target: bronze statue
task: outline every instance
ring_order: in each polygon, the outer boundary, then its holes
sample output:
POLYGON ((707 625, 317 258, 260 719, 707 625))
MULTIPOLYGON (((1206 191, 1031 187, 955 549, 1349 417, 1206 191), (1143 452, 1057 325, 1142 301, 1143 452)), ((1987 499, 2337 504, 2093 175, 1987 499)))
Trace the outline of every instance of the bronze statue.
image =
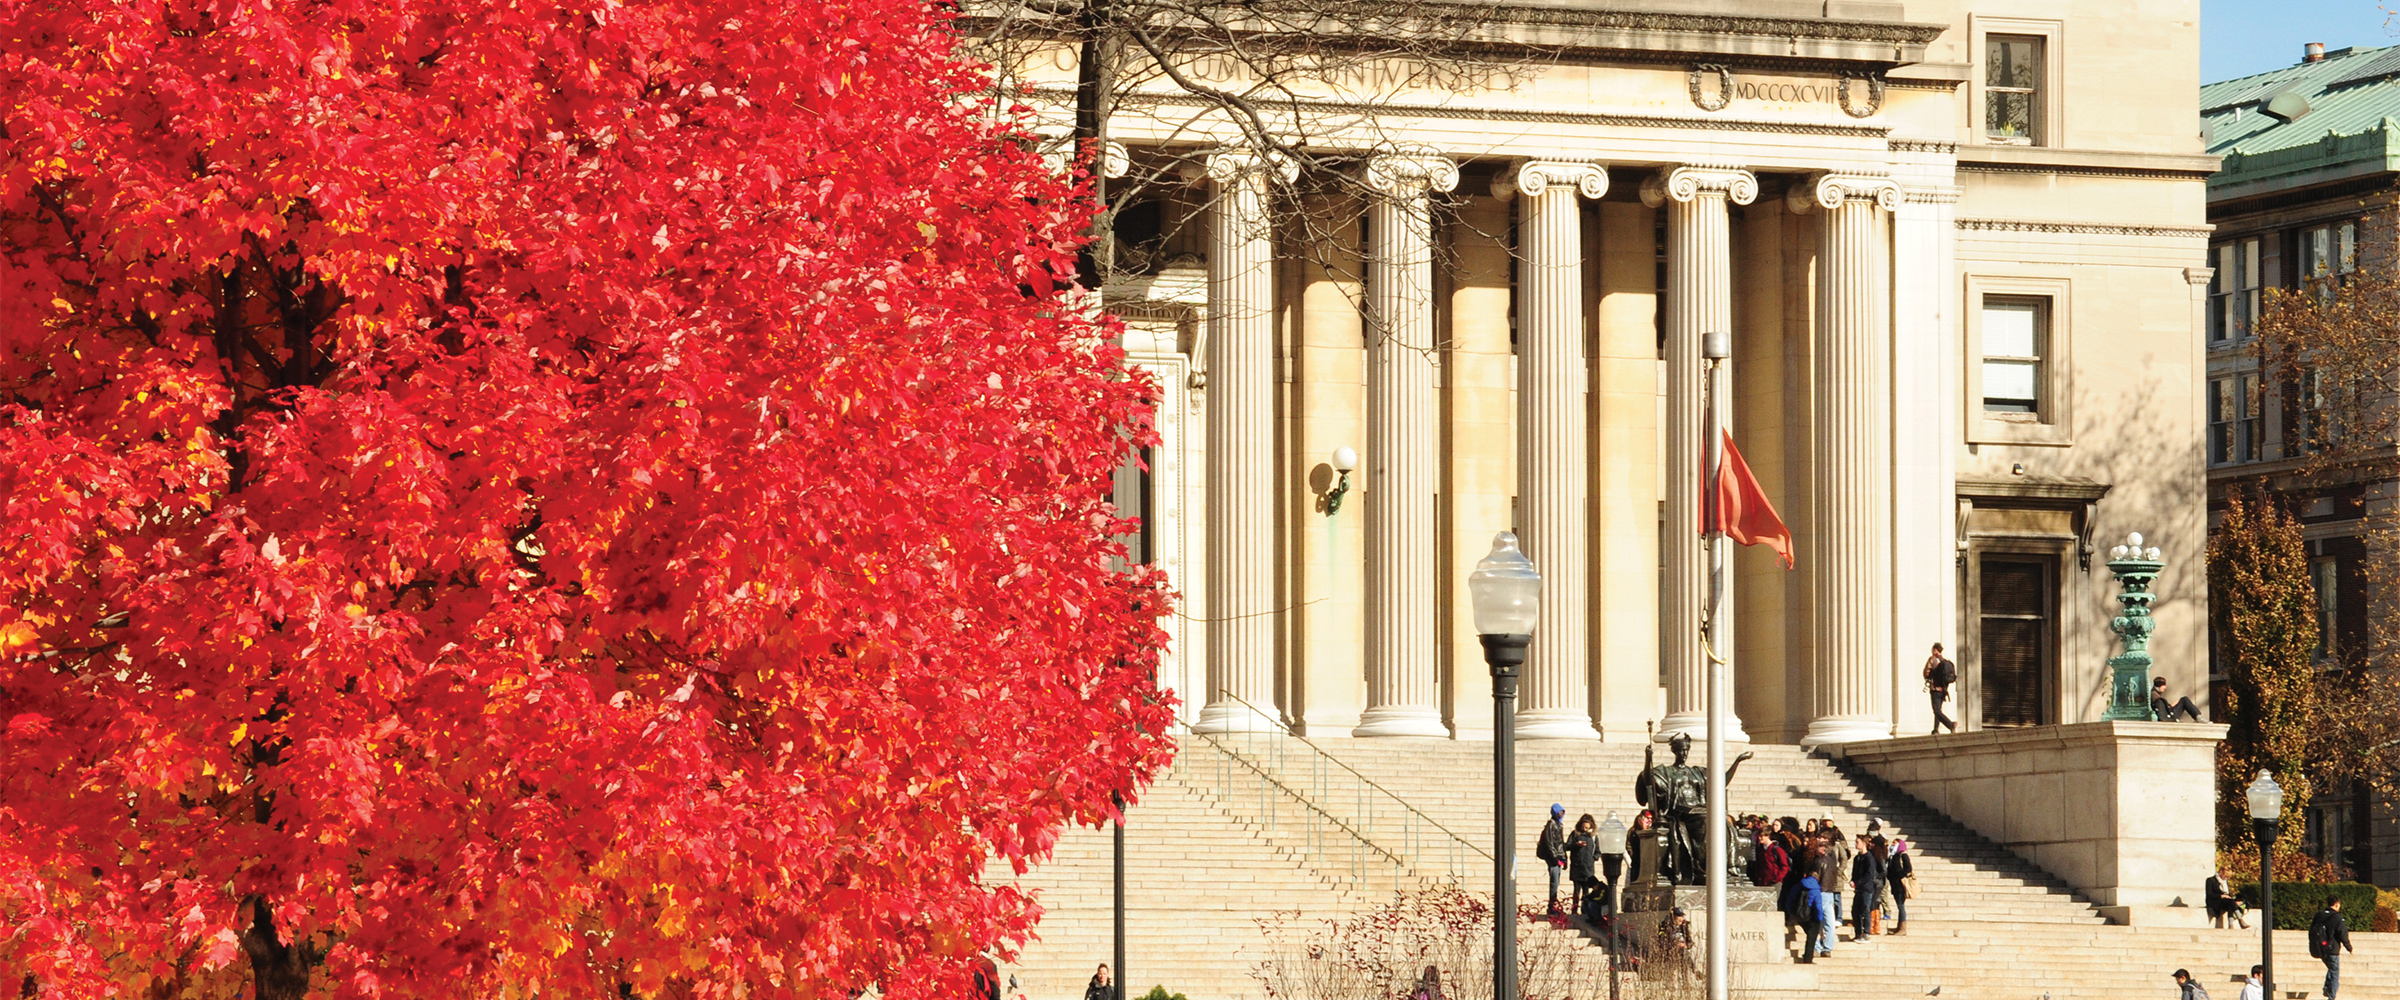
MULTIPOLYGON (((1692 740, 1687 733, 1678 732, 1668 740, 1675 759, 1671 764, 1659 765, 1654 762, 1655 743, 1645 748, 1645 767, 1635 786, 1636 801, 1653 811, 1665 841, 1661 870, 1673 885, 1699 885, 1705 883, 1704 859, 1706 827, 1706 770, 1687 763, 1692 740)), ((1744 751, 1729 765, 1725 777, 1728 787, 1739 765, 1754 755, 1744 751)))

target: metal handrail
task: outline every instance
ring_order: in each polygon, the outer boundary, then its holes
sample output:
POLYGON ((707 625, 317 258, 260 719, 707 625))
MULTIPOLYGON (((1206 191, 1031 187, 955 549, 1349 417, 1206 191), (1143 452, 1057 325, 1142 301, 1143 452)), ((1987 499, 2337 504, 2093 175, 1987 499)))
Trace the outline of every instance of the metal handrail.
POLYGON ((1213 734, 1201 733, 1184 726, 1184 731, 1191 736, 1209 743, 1226 756, 1239 763, 1264 782, 1282 791, 1285 795, 1344 831, 1354 839, 1397 865, 1409 865, 1411 860, 1371 839, 1353 824, 1336 815, 1302 791, 1293 787, 1263 764, 1238 751, 1213 734))
POLYGON ((1486 849, 1451 830, 1437 820, 1417 809, 1403 797, 1390 791, 1305 736, 1296 732, 1277 715, 1265 711, 1230 691, 1220 691, 1220 696, 1242 704, 1260 717, 1271 720, 1286 735, 1308 746, 1319 755, 1355 777, 1364 784, 1389 797, 1427 824, 1479 854, 1487 861, 1493 860, 1493 855, 1486 849))

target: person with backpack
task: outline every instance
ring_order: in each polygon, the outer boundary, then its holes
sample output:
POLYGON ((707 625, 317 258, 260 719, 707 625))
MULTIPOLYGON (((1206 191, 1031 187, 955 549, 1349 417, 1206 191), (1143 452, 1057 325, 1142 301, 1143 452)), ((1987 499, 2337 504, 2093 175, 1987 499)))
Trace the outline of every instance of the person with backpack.
POLYGON ((2327 969, 2323 990, 2324 1000, 2335 1000, 2339 982, 2340 952, 2352 949, 2345 920, 2341 912, 2341 900, 2338 896, 2328 897, 2323 908, 2312 921, 2308 939, 2311 956, 2323 960, 2327 969))
POLYGON ((2179 990, 2178 1000, 2210 1000, 2208 993, 2191 976, 2188 970, 2179 968, 2172 973, 2171 977, 2178 986, 2179 990))
POLYGON ((1959 678, 1956 664, 1943 655, 1943 645, 1937 642, 1932 644, 1930 655, 1923 668, 1924 687, 1929 694, 1934 720, 1932 734, 1939 734, 1945 726, 1954 734, 1957 730, 1957 724, 1944 714, 1943 707, 1951 688, 1959 678))
POLYGON ((1565 810, 1562 804, 1554 803, 1550 808, 1550 819, 1540 832, 1537 842, 1537 858, 1547 869, 1549 890, 1548 913, 1559 914, 1559 885, 1569 861, 1565 845, 1563 822, 1565 810))

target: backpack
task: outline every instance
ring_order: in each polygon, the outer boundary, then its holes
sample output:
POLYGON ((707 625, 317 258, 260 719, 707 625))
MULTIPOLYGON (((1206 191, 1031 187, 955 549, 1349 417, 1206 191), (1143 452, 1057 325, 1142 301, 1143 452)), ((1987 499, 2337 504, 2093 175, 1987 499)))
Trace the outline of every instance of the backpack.
POLYGON ((2331 931, 2330 910, 2318 914, 2312 923, 2309 933, 2308 944, 2311 957, 2321 959, 2332 953, 2334 945, 2331 939, 2331 931))
POLYGON ((1933 686, 1947 688, 1957 681, 1957 669, 1954 662, 1945 657, 1941 659, 1931 667, 1929 680, 1933 686))

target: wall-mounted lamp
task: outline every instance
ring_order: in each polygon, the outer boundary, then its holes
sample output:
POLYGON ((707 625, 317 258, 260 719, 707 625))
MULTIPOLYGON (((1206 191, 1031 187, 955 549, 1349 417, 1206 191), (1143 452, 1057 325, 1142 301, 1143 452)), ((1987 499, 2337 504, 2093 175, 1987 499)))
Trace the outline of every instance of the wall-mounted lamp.
POLYGON ((1350 446, 1340 446, 1333 451, 1331 457, 1332 468, 1340 474, 1340 480, 1326 493, 1325 512, 1329 517, 1337 513, 1344 497, 1350 489, 1350 473, 1357 467, 1358 455, 1350 446))

